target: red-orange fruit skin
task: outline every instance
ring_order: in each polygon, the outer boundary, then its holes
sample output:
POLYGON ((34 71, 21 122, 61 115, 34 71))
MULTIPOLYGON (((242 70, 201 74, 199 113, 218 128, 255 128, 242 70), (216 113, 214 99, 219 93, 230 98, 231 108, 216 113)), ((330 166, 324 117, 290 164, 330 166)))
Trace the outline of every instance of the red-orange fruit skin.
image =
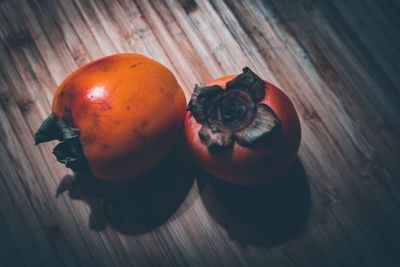
POLYGON ((154 166, 170 149, 172 144, 183 125, 186 103, 185 97, 173 74, 163 65, 147 57, 136 54, 118 54, 99 59, 81 67, 69 75, 61 84, 56 91, 53 99, 52 110, 56 117, 72 122, 74 126, 80 130, 80 141, 92 174, 100 179, 108 181, 125 181, 139 176, 154 166))
MULTIPOLYGON (((266 183, 282 174, 294 159, 299 149, 301 138, 301 128, 299 118, 294 106, 286 94, 281 90, 269 82, 266 82, 266 97, 260 102, 267 104, 277 115, 281 122, 281 129, 253 147, 247 148, 240 145, 235 142, 232 149, 226 149, 217 153, 210 153, 207 148, 200 140, 198 133, 201 128, 201 124, 197 123, 189 110, 185 115, 185 124, 184 131, 187 144, 194 157, 203 168, 211 174, 225 181, 236 185, 247 186, 254 186, 266 183)), ((208 83, 207 85, 219 85, 224 89, 227 82, 235 78, 235 75, 228 75, 217 79, 208 83)))

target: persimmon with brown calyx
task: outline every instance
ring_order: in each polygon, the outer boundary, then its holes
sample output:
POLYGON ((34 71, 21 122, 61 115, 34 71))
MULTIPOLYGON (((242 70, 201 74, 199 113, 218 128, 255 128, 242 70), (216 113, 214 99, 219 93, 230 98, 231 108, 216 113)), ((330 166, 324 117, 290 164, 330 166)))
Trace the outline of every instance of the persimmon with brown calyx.
POLYGON ((292 103, 285 93, 272 84, 263 80, 248 68, 244 68, 242 74, 225 76, 210 82, 204 87, 195 86, 185 117, 185 134, 188 146, 201 166, 211 174, 229 183, 246 186, 253 186, 265 183, 279 176, 289 165, 295 157, 299 148, 301 136, 301 130, 299 118, 292 103))
POLYGON ((56 139, 62 142, 55 147, 53 152, 59 161, 75 171, 89 173, 100 179, 108 181, 122 181, 131 179, 139 176, 151 168, 162 158, 166 155, 183 125, 186 103, 185 96, 173 74, 163 65, 147 57, 136 54, 116 54, 99 59, 81 67, 72 73, 63 81, 54 94, 52 105, 52 112, 40 127, 35 135, 36 144, 56 139))

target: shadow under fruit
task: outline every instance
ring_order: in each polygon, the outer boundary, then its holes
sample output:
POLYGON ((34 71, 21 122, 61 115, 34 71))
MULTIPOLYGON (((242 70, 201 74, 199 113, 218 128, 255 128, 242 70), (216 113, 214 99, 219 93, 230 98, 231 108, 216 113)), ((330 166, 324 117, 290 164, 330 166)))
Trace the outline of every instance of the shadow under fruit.
POLYGON ((67 191, 71 199, 84 201, 88 204, 91 210, 89 221, 90 228, 98 231, 102 231, 109 225, 121 233, 134 235, 147 232, 155 228, 165 222, 178 208, 191 188, 194 178, 191 165, 185 162, 188 157, 184 155, 186 153, 180 148, 176 148, 153 169, 142 176, 130 181, 118 183, 106 182, 87 175, 77 174, 74 176, 65 176, 59 185, 57 192, 57 196, 67 191))
POLYGON ((202 171, 197 176, 201 197, 207 210, 210 214, 227 232, 231 239, 235 240, 244 245, 249 244, 268 246, 278 245, 287 241, 299 234, 307 218, 310 206, 310 192, 305 172, 299 159, 297 158, 281 177, 279 177, 265 185, 254 187, 241 187, 228 184, 202 171))

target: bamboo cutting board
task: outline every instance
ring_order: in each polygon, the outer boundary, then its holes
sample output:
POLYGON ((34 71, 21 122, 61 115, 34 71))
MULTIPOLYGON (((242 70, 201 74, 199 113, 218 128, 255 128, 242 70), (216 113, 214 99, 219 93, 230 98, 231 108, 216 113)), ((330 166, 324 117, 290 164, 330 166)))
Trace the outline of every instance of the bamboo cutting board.
POLYGON ((243 1, 192 1, 70 0, 2 0, 0 7, 0 266, 400 266, 400 212, 400 84, 399 5, 398 1, 350 0, 329 1, 295 0, 243 1), (53 92, 66 75, 81 65, 99 57, 120 52, 141 53, 163 63, 175 73, 188 98, 195 83, 203 84, 221 75, 239 73, 244 66, 248 66, 261 76, 282 88, 293 101, 301 118, 303 137, 298 159, 282 178, 269 186, 246 190, 225 185, 201 171, 192 172, 191 164, 173 155, 168 157, 141 182, 124 187, 108 186, 92 180, 80 180, 55 160, 51 152, 54 142, 35 147, 32 135, 49 112, 53 92))

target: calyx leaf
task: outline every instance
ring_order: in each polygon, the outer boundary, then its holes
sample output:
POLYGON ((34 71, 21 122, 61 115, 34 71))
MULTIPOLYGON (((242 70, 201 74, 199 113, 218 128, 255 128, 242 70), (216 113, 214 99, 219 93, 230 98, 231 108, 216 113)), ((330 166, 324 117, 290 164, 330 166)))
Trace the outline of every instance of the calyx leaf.
POLYGON ((84 154, 84 152, 79 140, 80 134, 79 129, 73 127, 68 123, 62 119, 56 118, 55 114, 51 113, 43 122, 35 134, 34 139, 36 145, 42 143, 54 140, 62 141, 54 148, 53 153, 59 162, 64 164, 76 172, 81 172, 85 173, 90 174, 90 169, 84 154))
POLYGON ((226 83, 226 89, 224 90, 218 85, 207 86, 201 87, 196 85, 187 109, 191 112, 196 121, 203 125, 198 134, 201 141, 206 146, 211 153, 215 153, 227 147, 231 146, 233 142, 237 142, 239 145, 251 148, 259 140, 270 135, 274 130, 279 129, 281 123, 276 113, 267 105, 259 102, 263 100, 268 92, 267 91, 266 82, 259 77, 250 68, 245 67, 242 74, 240 74, 230 81, 226 83))

